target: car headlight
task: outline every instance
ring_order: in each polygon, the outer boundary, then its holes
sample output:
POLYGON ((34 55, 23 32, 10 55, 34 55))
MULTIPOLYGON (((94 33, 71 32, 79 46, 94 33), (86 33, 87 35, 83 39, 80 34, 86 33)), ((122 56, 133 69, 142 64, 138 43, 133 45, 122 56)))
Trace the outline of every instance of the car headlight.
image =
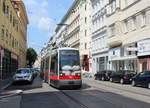
POLYGON ((31 76, 24 76, 24 78, 29 78, 31 76))

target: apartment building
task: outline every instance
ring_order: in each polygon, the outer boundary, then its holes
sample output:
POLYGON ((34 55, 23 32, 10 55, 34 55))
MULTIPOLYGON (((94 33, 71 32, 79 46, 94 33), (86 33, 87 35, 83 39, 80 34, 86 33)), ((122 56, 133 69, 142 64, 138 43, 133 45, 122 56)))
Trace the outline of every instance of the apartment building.
POLYGON ((1 81, 4 81, 10 78, 12 78, 12 76, 18 67, 25 67, 26 65, 26 58, 27 40, 27 30, 28 18, 26 14, 24 3, 23 4, 22 0, 1 0, 0 3, 0 81, 1 79, 0 83, 1 85, 1 81))
POLYGON ((67 12, 56 29, 56 35, 54 36, 58 37, 59 43, 61 42, 67 46, 81 50, 80 51, 80 56, 82 67, 82 69, 86 71, 90 71, 91 67, 91 32, 91 15, 91 2, 88 0, 80 1, 82 0, 75 0, 72 5, 67 12))
POLYGON ((107 1, 109 0, 91 0, 92 6, 92 15, 91 13, 92 17, 92 60, 93 58, 92 63, 92 72, 95 73, 99 71, 105 70, 109 69, 108 56, 108 45, 106 40, 107 40, 108 33, 107 32, 107 26, 106 24, 107 20, 106 15, 107 13, 106 8, 109 2, 107 1))
POLYGON ((137 72, 140 72, 146 70, 150 70, 150 56, 149 58, 150 50, 150 45, 149 41, 150 35, 149 37, 150 31, 150 1, 148 0, 110 0, 108 5, 107 8, 107 17, 108 33, 108 37, 107 41, 110 48, 109 52, 109 56, 110 68, 114 70, 123 70, 121 69, 129 70, 133 70, 137 72))

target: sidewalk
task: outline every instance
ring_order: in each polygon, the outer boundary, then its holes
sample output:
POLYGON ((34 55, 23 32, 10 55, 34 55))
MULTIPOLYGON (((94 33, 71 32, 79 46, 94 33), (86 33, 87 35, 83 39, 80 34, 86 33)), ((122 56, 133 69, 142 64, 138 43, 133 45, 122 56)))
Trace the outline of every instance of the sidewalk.
POLYGON ((22 96, 20 95, 14 95, 14 96, 3 98, 0 99, 0 108, 20 108, 20 104, 22 96))
POLYGON ((0 90, 2 90, 6 88, 12 84, 13 79, 11 78, 9 79, 1 81, 3 80, 0 80, 0 90))
POLYGON ((12 90, 14 91, 1 90, 0 93, 0 108, 20 108, 20 104, 22 96, 21 94, 23 93, 22 90, 12 90))

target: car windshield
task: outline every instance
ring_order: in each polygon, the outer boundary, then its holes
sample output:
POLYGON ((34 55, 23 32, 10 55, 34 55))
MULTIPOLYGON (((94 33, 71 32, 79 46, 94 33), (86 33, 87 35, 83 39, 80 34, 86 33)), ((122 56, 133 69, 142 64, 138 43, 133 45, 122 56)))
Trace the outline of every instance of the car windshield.
POLYGON ((64 50, 60 51, 60 70, 80 70, 80 62, 79 55, 79 51, 75 50, 64 50))
POLYGON ((16 73, 19 74, 25 74, 29 73, 29 70, 25 69, 21 69, 23 70, 17 70, 16 73))

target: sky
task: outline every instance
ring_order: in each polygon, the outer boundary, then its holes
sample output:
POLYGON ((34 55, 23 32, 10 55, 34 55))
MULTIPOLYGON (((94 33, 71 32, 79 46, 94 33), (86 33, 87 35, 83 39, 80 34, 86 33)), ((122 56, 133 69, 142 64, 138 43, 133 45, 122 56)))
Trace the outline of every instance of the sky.
POLYGON ((33 48, 39 53, 43 46, 48 42, 50 38, 55 32, 56 25, 60 23, 61 20, 73 2, 75 0, 23 0, 25 4, 28 17, 29 21, 28 30, 28 47, 32 47, 33 48))

